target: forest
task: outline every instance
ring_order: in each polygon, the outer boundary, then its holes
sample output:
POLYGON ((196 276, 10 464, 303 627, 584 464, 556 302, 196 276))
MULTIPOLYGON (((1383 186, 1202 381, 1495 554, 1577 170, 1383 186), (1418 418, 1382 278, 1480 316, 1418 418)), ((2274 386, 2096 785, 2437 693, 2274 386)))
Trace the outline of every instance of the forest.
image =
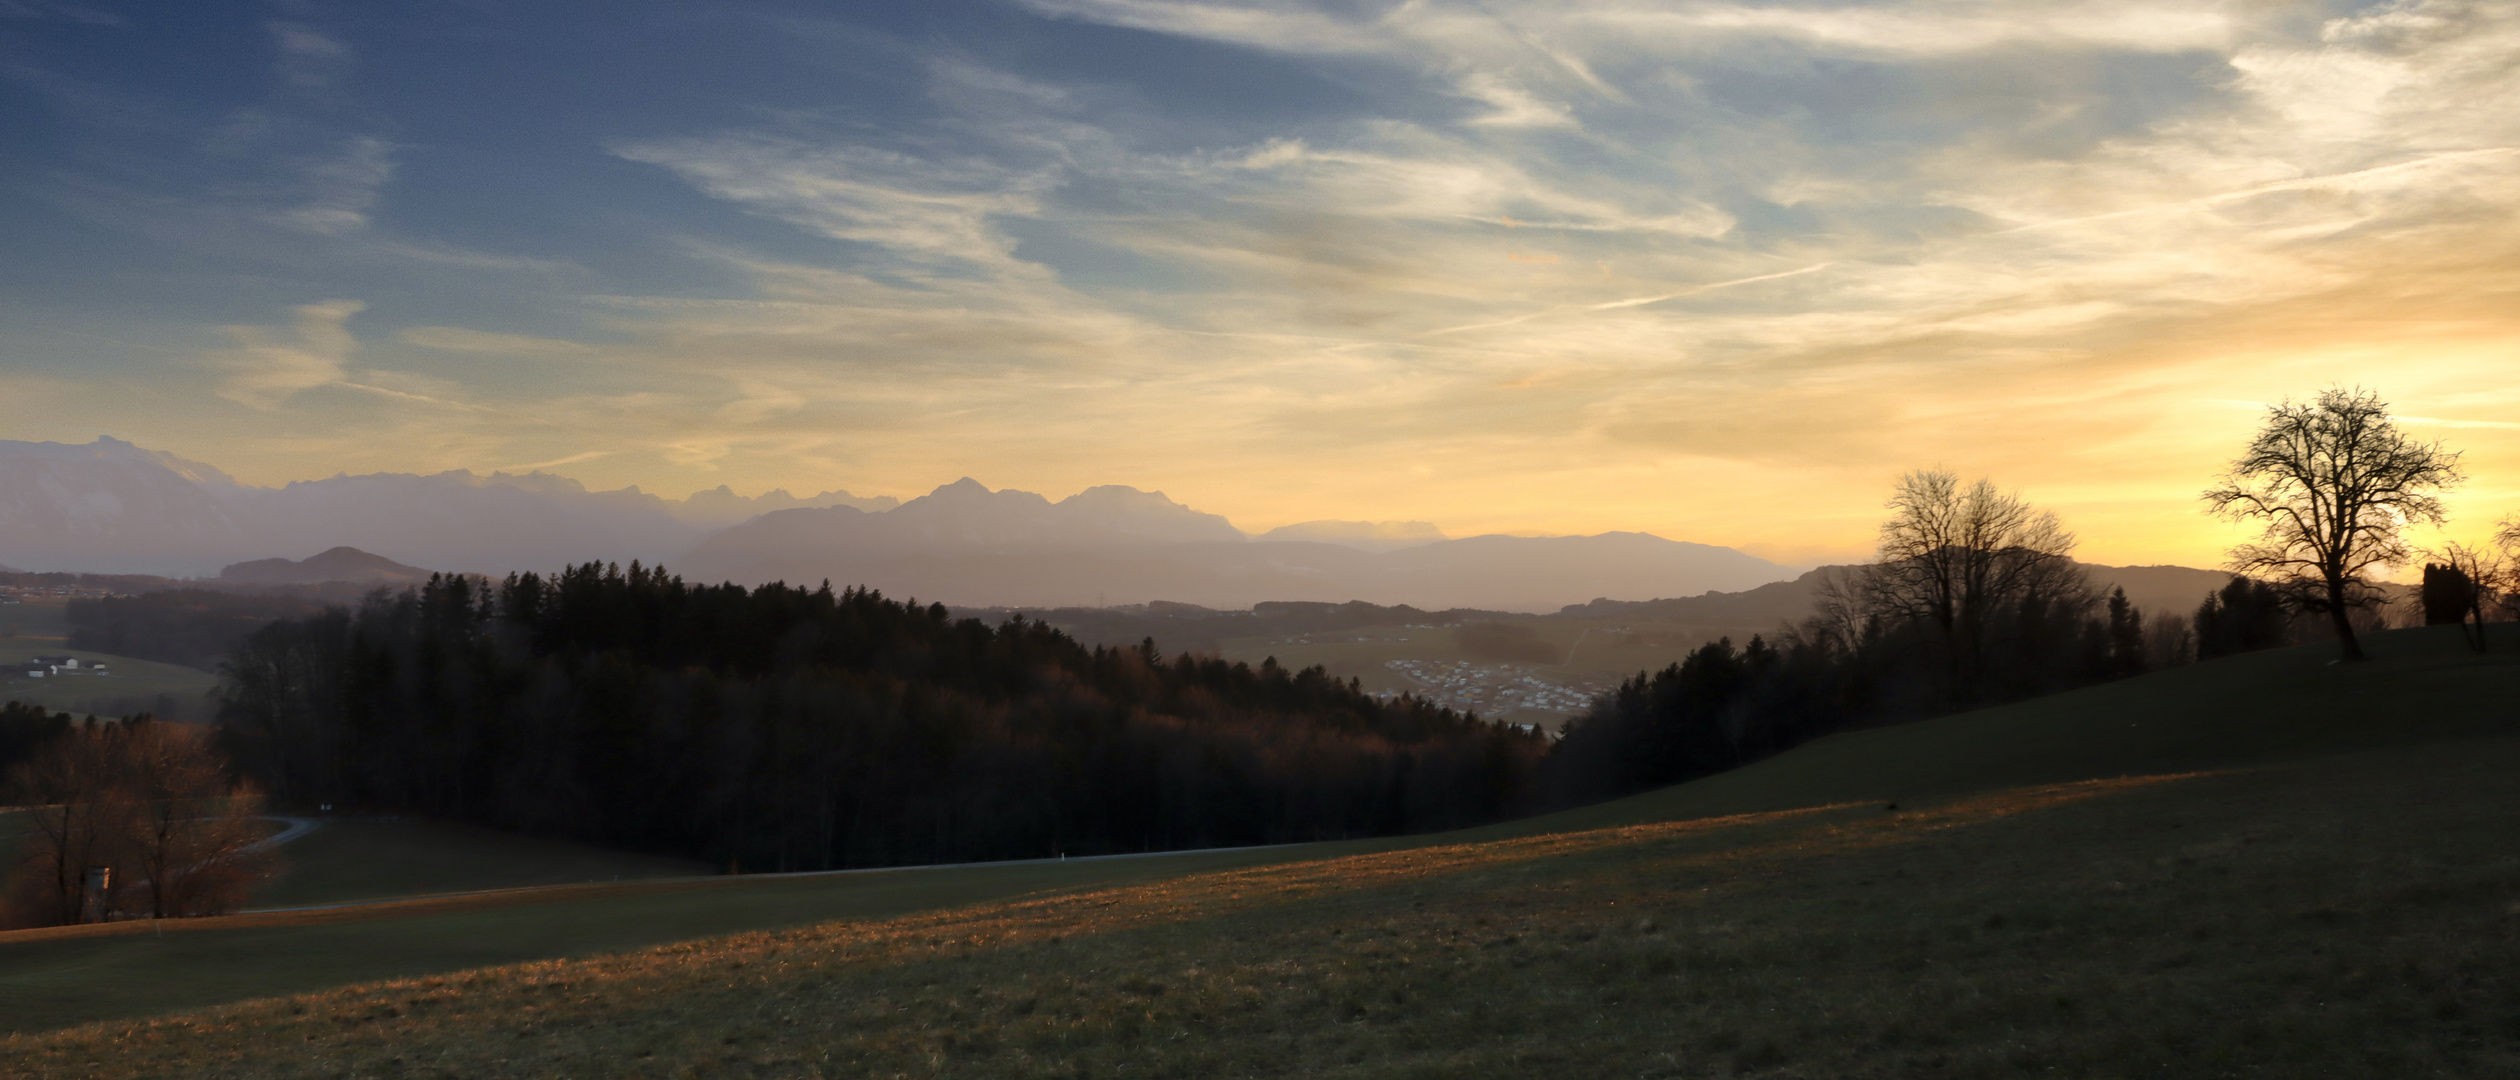
POLYGON ((820 869, 1226 846, 1429 831, 1594 801, 1736 767, 1835 731, 2009 701, 2293 639, 2290 611, 2268 585, 2237 578, 2188 617, 2148 620, 2120 596, 2099 597, 2064 553, 2008 543, 1979 554, 2008 571, 1950 627, 1899 605, 1884 562, 1832 587, 1810 618, 1743 646, 1718 640, 1659 672, 1639 673, 1552 734, 1486 722, 1405 696, 1381 700, 1319 670, 1232 664, 1204 654, 1081 644, 1061 630, 1016 615, 996 625, 857 589, 691 585, 659 569, 590 564, 498 582, 456 576, 269 626, 249 636, 226 664, 220 720, 227 751, 280 804, 416 814, 713 860, 742 870, 820 869))
POLYGON ((419 814, 584 841, 707 858, 741 870, 825 869, 1228 846, 1424 831, 1492 821, 1519 808, 1545 737, 1401 697, 1384 701, 1325 674, 1133 647, 1086 647, 1050 626, 1017 618, 995 626, 859 589, 701 586, 635 563, 630 568, 590 564, 493 582, 458 576, 256 631, 228 661, 219 721, 228 751, 279 803, 419 814))

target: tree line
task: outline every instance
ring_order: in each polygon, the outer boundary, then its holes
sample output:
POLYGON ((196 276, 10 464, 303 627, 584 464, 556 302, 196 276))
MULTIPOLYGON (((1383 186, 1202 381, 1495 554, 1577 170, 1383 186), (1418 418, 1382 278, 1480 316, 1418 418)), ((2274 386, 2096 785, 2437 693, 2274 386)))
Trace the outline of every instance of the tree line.
POLYGON ((225 667, 219 727, 240 765, 288 805, 333 804, 419 814, 769 870, 822 869, 1224 846, 1387 834, 1474 825, 1513 812, 1544 738, 1404 696, 1383 701, 1325 673, 1133 647, 1085 647, 1053 627, 1018 618, 994 626, 861 589, 692 585, 658 568, 588 564, 493 582, 454 575, 307 618, 279 621, 250 636, 225 667))
POLYGON ((279 619, 306 617, 328 606, 323 597, 275 592, 249 593, 192 588, 173 588, 134 595, 71 599, 65 606, 65 618, 70 627, 67 644, 72 650, 89 650, 215 671, 235 645, 257 629, 279 619))

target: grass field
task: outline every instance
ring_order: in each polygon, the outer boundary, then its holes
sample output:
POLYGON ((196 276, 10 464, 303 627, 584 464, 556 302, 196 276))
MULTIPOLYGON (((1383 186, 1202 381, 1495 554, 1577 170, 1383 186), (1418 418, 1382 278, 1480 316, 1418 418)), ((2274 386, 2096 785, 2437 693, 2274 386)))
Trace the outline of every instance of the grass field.
MULTIPOLYGON (((153 709, 160 697, 175 699, 184 710, 197 715, 206 711, 199 703, 218 682, 215 675, 192 668, 84 650, 73 651, 82 662, 104 661, 110 674, 87 674, 29 679, 21 669, 0 668, 0 701, 15 700, 81 714, 117 715, 153 709)), ((26 658, 0 651, 0 658, 18 661, 26 658)), ((0 649, 8 649, 13 643, 0 640, 0 649)), ((32 649, 21 649, 30 656, 37 652, 32 649)))
POLYGON ((352 819, 325 821, 318 829, 285 845, 286 869, 254 897, 256 907, 287 907, 448 892, 707 875, 713 868, 692 860, 616 851, 438 822, 352 819))
POLYGON ((68 626, 63 601, 37 600, 0 606, 0 701, 16 700, 56 710, 114 715, 155 708, 159 697, 177 698, 179 709, 200 714, 199 700, 216 684, 216 676, 197 669, 67 647, 68 626), (84 661, 106 661, 110 676, 80 675, 29 679, 22 668, 9 667, 33 656, 70 653, 84 661))
POLYGON ((1581 811, 1444 837, 1160 859, 800 878, 583 886, 527 894, 188 925, 159 937, 136 925, 0 938, 0 1010, 18 1031, 264 995, 287 995, 141 1022, 105 1022, 0 1041, 0 1075, 933 1075, 1641 1075, 2520 1076, 2520 707, 2520 639, 2482 660, 2458 653, 2452 635, 2411 630, 2374 639, 2371 665, 2330 668, 2319 648, 2246 656, 2014 707, 1832 738, 1746 770, 1581 811), (646 950, 643 943, 809 924, 646 950))

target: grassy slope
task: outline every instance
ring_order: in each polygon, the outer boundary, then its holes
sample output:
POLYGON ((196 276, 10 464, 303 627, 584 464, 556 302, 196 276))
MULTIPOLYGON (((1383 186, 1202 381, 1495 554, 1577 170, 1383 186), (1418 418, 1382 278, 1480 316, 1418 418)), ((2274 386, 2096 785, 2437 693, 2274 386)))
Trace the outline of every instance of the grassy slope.
POLYGON ((2520 815, 2512 653, 2476 662, 2447 649, 2444 634, 2386 637, 2372 666, 2329 670, 2306 651, 2242 658, 2029 705, 1828 740, 1758 767, 1630 800, 1445 839, 1172 860, 581 890, 408 915, 0 943, 0 1002, 27 1027, 370 978, 837 917, 876 919, 974 902, 980 907, 714 942, 575 965, 543 965, 245 1005, 181 1021, 10 1039, 5 1058, 26 1074, 134 1074, 231 1057, 238 1073, 287 1072, 310 1062, 435 1065, 461 1073, 890 1070, 1069 1075, 1133 1065, 1186 1072, 1735 1071, 1861 1076, 1916 1071, 2211 1075, 2248 1063, 2340 1074, 2490 1073, 2518 1068, 2520 871, 2507 839, 2520 815), (2107 782, 2040 794, 1982 794, 2010 784, 2294 761, 2291 765, 2161 782, 2107 782), (1712 825, 1618 825, 1859 799, 1866 805, 1712 825), (1038 890, 1082 890, 1092 897, 981 904, 1038 890), (1335 861, 1229 870, 1331 850, 1353 852, 1335 861))
POLYGON ((257 907, 286 907, 446 892, 705 875, 711 867, 691 860, 625 852, 519 836, 446 823, 415 821, 332 820, 284 847, 285 870, 253 899, 257 907))
POLYGON ((1494 827, 1488 832, 1519 833, 1536 828, 1582 828, 1865 799, 1892 800, 1976 792, 2004 786, 2273 763, 2421 740, 2515 733, 2520 711, 2520 624, 2496 625, 2495 653, 2480 659, 2465 652, 2452 626, 2398 631, 2365 640, 2373 662, 2351 668, 2330 663, 2336 646, 2326 643, 2228 658, 2011 706, 1826 738, 1773 759, 1706 779, 1588 808, 1494 827))
POLYGON ((365 980, 386 979, 545 958, 586 956, 747 930, 786 928, 837 919, 879 919, 1051 890, 1109 886, 1222 867, 1268 862, 1283 855, 1260 852, 1142 859, 786 878, 711 878, 556 887, 495 895, 420 900, 378 907, 149 924, 137 923, 0 934, 0 1031, 37 1031, 103 1018, 137 1016, 365 980))

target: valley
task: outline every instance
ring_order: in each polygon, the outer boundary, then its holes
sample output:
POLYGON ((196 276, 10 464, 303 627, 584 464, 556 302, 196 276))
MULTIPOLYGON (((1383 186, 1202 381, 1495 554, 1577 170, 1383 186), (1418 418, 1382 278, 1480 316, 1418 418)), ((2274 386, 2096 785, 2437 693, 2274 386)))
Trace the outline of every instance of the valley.
POLYGON ((1761 626, 1552 617, 1514 620, 1558 660, 1554 662, 1499 660, 1461 642, 1463 623, 1383 625, 1265 637, 1226 638, 1219 645, 1220 656, 1255 665, 1270 657, 1289 667, 1323 666, 1333 677, 1357 679, 1366 690, 1381 694, 1411 693, 1449 707, 1508 722, 1554 728, 1559 721, 1581 712, 1595 695, 1613 689, 1624 679, 1676 663, 1690 650, 1723 636, 1745 645, 1753 635, 1776 633, 1783 620, 1761 626))

